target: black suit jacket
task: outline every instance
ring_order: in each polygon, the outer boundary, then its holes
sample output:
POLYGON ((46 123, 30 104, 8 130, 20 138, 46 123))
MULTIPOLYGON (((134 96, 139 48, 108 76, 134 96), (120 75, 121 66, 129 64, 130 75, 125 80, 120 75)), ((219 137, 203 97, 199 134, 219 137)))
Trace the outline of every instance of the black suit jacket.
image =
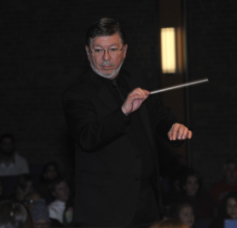
MULTIPOLYGON (((130 117, 123 114, 120 107, 112 95, 107 87, 102 81, 99 76, 89 69, 79 78, 79 80, 67 89, 63 96, 63 104, 66 121, 78 148, 76 155, 76 194, 75 211, 74 215, 77 222, 87 223, 102 226, 125 226, 131 222, 136 209, 141 181, 141 158, 134 149, 131 139, 126 130, 129 125, 129 121, 130 117)), ((157 149, 154 137, 156 132, 168 140, 167 134, 172 125, 177 122, 168 109, 164 108, 156 95, 152 95, 144 102, 138 111, 143 125, 150 144, 156 165, 156 173, 153 178, 153 185, 158 196, 159 194, 159 182, 157 149)), ((150 90, 149 84, 141 71, 133 70, 122 68, 121 71, 126 75, 126 79, 131 91, 138 87, 150 90)))

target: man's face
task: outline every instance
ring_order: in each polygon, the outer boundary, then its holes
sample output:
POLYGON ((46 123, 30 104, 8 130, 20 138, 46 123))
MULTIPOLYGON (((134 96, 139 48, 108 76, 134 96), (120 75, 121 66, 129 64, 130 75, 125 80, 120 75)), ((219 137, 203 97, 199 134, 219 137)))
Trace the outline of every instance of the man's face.
POLYGON ((124 60, 126 56, 127 49, 127 45, 123 45, 121 41, 121 39, 118 33, 116 33, 110 36, 101 36, 97 37, 92 40, 91 39, 90 47, 86 46, 86 50, 89 61, 92 68, 96 73, 103 77, 111 79, 115 78, 118 74, 124 60), (107 52, 101 52, 101 54, 96 54, 95 51, 100 49, 105 50, 119 49, 118 50, 122 49, 123 50, 116 52, 118 53, 112 53, 112 51, 107 52), (95 53, 91 53, 91 51, 93 52, 95 53))
POLYGON ((235 163, 229 163, 226 167, 225 171, 225 175, 226 179, 229 184, 236 184, 237 182, 237 168, 235 163))
POLYGON ((14 147, 14 143, 11 138, 5 137, 7 138, 3 138, 1 143, 0 144, 0 151, 3 155, 8 156, 12 155, 13 154, 15 149, 14 147))

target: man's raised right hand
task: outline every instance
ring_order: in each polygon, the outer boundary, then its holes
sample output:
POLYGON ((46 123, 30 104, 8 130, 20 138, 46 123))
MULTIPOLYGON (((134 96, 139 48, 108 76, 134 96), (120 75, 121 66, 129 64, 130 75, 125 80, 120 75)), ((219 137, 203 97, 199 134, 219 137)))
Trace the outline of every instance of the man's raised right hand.
POLYGON ((128 115, 133 112, 137 110, 141 105, 148 97, 150 93, 149 91, 141 89, 142 88, 136 88, 130 93, 128 95, 126 99, 121 108, 122 108, 123 113, 126 115, 128 115))

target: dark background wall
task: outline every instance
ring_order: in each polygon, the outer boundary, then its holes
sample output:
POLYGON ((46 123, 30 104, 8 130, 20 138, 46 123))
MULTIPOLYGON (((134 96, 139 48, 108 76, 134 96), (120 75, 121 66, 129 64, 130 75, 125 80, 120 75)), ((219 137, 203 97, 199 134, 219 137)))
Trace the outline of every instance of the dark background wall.
MULTIPOLYGON (((1 48, 0 87, 0 133, 11 132, 16 136, 18 151, 32 164, 42 164, 49 160, 55 160, 59 162, 64 172, 70 172, 73 162, 73 146, 65 124, 61 106, 61 94, 69 84, 73 82, 87 64, 84 48, 84 37, 87 27, 93 22, 102 16, 113 17, 120 22, 128 35, 128 41, 129 47, 127 60, 132 65, 144 68, 151 81, 159 80, 160 66, 158 36, 159 27, 158 16, 158 0, 115 0, 111 1, 105 0, 33 1, 27 4, 20 1, 9 0, 1 2, 0 13, 1 38, 0 43, 1 48)), ((208 185, 220 176, 223 162, 227 157, 236 157, 237 115, 237 82, 236 55, 237 49, 236 26, 237 22, 236 13, 237 2, 233 0, 193 0, 186 3, 186 12, 188 47, 188 79, 193 80, 205 77, 210 78, 210 84, 189 88, 188 109, 190 124, 195 135, 191 141, 191 159, 193 166, 199 170, 204 178, 204 183, 208 185)))
POLYGON ((59 162, 64 172, 70 172, 73 162, 73 146, 64 121, 61 104, 61 96, 63 91, 72 83, 88 64, 84 48, 84 39, 87 27, 96 20, 102 17, 113 17, 121 23, 128 35, 128 41, 129 47, 127 59, 131 65, 143 67, 151 80, 157 80, 159 71, 158 32, 158 13, 158 3, 154 0, 138 0, 135 5, 133 0, 122 1, 116 0, 111 1, 103 0, 97 1, 93 0, 45 1, 34 1, 27 3, 20 1, 9 0, 1 3, 0 11, 1 39, 0 43, 1 47, 0 90, 0 133, 11 132, 16 136, 18 151, 32 164, 42 164, 49 160, 55 160, 59 162))
POLYGON ((195 168, 197 168, 205 178, 204 183, 208 185, 217 179, 222 175, 223 163, 227 158, 233 158, 237 159, 237 72, 237 10, 237 1, 231 0, 222 1, 218 0, 197 0, 193 1, 187 1, 187 28, 188 50, 188 76, 190 80, 194 80, 205 77, 209 78, 210 83, 196 87, 189 88, 190 98, 189 109, 191 124, 194 134, 191 143, 191 148, 192 162, 195 168))

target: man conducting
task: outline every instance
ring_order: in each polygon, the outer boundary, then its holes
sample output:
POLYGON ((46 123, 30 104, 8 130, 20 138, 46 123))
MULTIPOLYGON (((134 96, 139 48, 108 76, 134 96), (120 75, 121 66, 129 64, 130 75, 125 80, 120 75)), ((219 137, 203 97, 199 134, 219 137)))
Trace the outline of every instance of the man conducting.
POLYGON ((148 226, 159 219, 159 174, 158 159, 155 135, 159 134, 173 144, 192 137, 192 133, 187 127, 178 123, 172 114, 162 104, 156 95, 149 97, 151 88, 145 76, 140 70, 122 67, 126 55, 128 46, 126 42, 124 33, 119 23, 109 18, 102 18, 90 26, 86 35, 86 51, 91 67, 72 85, 66 90, 63 96, 63 102, 65 117, 71 133, 78 147, 76 155, 76 192, 74 220, 86 227, 125 227, 141 225, 148 226))

